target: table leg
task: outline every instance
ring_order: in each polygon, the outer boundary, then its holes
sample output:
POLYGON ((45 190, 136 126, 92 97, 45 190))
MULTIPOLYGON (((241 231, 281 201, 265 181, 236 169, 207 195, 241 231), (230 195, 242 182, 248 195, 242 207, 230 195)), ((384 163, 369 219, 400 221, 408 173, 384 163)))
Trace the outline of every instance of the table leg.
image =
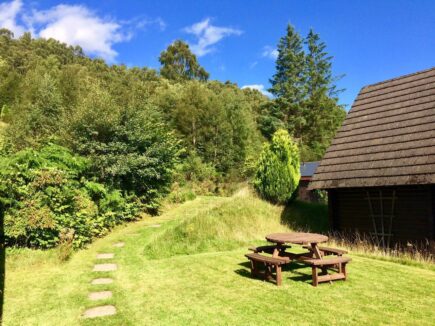
POLYGON ((313 252, 315 256, 315 258, 320 259, 322 259, 322 256, 320 251, 317 245, 317 243, 311 243, 311 247, 313 252))
POLYGON ((275 258, 280 256, 280 251, 281 253, 282 248, 281 244, 278 243, 274 249, 272 256, 273 257, 275 258))

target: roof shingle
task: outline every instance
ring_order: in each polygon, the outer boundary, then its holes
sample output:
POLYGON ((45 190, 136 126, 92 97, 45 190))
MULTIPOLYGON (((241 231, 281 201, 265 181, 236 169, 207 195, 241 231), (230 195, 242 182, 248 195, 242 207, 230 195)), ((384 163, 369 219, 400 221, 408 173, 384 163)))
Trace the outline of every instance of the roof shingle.
POLYGON ((311 189, 324 189, 350 187, 360 187, 419 184, 435 184, 435 66, 434 68, 363 87, 355 101, 344 122, 326 153, 315 173, 310 184, 311 189))

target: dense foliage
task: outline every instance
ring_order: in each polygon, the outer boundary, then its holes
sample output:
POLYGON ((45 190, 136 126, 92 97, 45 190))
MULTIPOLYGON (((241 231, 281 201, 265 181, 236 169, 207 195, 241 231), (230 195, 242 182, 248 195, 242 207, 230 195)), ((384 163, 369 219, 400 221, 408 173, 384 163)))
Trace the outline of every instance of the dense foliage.
POLYGON ((287 203, 291 198, 299 183, 300 177, 300 168, 299 151, 297 146, 292 140, 286 130, 280 129, 273 135, 271 144, 265 144, 259 159, 257 169, 254 180, 254 186, 258 193, 264 198, 274 203, 287 203))
POLYGON ((111 190, 104 185, 86 177, 91 162, 87 159, 73 154, 67 149, 53 144, 49 144, 37 150, 28 148, 0 160, 0 201, 5 210, 4 220, 6 243, 10 245, 22 245, 34 247, 48 248, 57 245, 62 239, 62 235, 71 231, 74 235, 73 244, 77 248, 91 241, 93 237, 100 236, 113 226, 127 220, 132 220, 137 217, 141 208, 140 202, 127 198, 119 190, 111 190))
POLYGON ((103 60, 87 58, 79 47, 69 47, 54 40, 33 39, 28 32, 16 40, 8 30, 0 30, 0 95, 2 150, 1 175, 2 181, 1 208, 7 222, 6 233, 9 244, 48 248, 57 245, 64 234, 74 233, 73 246, 79 247, 105 232, 116 223, 136 218, 140 210, 156 214, 163 197, 175 188, 190 187, 192 183, 201 185, 177 197, 176 201, 195 196, 194 192, 217 193, 223 188, 220 184, 242 179, 245 162, 252 161, 255 151, 261 146, 262 138, 256 126, 256 111, 267 99, 259 93, 240 89, 231 83, 206 82, 208 75, 198 63, 186 44, 177 41, 161 54, 162 68, 160 72, 145 68, 128 68, 122 65, 107 65, 103 60), (51 159, 53 155, 83 163, 74 167, 51 159), (35 181, 41 178, 51 179, 47 184, 36 186, 35 181), (181 61, 185 68, 177 68, 181 61), (47 151, 55 154, 47 157, 47 151))

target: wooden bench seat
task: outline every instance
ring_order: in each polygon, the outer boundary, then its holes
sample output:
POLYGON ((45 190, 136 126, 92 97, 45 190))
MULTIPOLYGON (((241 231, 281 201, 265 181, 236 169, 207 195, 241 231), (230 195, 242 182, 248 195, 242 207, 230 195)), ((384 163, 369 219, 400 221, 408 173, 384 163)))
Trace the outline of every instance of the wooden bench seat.
MULTIPOLYGON (((322 247, 320 246, 318 247, 323 256, 327 256, 332 255, 341 256, 348 253, 346 250, 339 249, 327 247, 322 247)), ((311 249, 311 246, 306 245, 302 247, 306 249, 311 249)))
POLYGON ((273 270, 275 270, 275 280, 277 285, 280 286, 282 282, 282 271, 281 266, 289 262, 289 260, 284 258, 277 258, 263 255, 253 252, 255 253, 249 253, 245 255, 251 262, 251 274, 254 278, 256 276, 261 277, 265 280, 273 279, 273 270), (262 273, 258 267, 259 264, 264 266, 264 272, 262 273))
POLYGON ((339 280, 341 279, 346 280, 347 275, 346 270, 346 264, 350 262, 352 258, 340 256, 333 258, 329 259, 325 259, 307 258, 300 261, 311 266, 312 268, 312 272, 313 286, 317 286, 318 283, 331 281, 335 280, 339 280), (337 273, 333 274, 327 274, 327 267, 337 267, 337 273), (321 267, 322 273, 323 271, 322 275, 318 275, 317 269, 321 267))

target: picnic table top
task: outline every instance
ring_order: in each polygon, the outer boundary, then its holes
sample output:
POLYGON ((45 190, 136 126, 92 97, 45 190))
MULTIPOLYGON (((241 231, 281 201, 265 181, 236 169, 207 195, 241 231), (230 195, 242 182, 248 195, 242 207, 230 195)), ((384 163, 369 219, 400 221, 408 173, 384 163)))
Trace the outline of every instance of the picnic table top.
POLYGON ((328 237, 324 235, 313 233, 293 232, 291 233, 275 233, 267 235, 266 238, 269 242, 277 243, 281 244, 288 243, 298 244, 315 243, 325 242, 328 241, 328 237))

